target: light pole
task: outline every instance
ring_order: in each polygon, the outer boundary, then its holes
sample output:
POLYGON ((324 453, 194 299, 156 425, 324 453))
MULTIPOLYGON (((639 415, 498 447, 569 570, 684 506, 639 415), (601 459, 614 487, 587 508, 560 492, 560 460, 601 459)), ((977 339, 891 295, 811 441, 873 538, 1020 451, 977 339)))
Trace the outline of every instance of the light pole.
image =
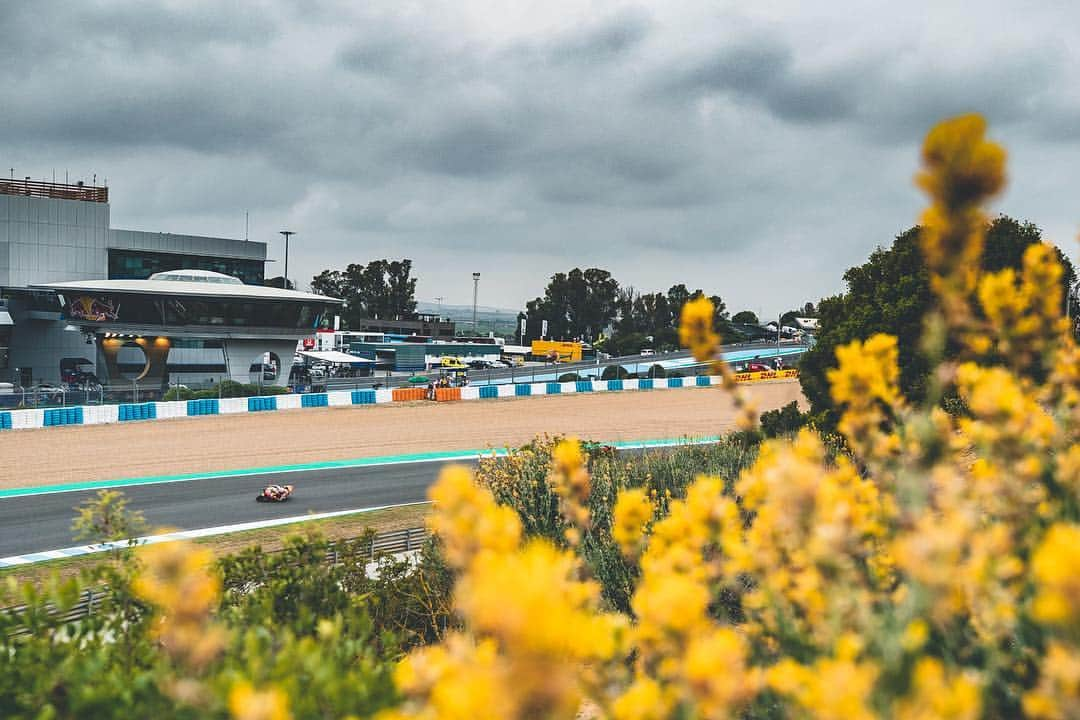
POLYGON ((284 273, 284 279, 283 288, 288 289, 289 282, 288 279, 288 260, 289 238, 296 233, 293 231, 279 231, 279 234, 283 235, 285 239, 284 273))
POLYGON ((474 282, 473 314, 472 322, 474 335, 478 334, 477 325, 477 311, 478 289, 478 284, 480 276, 480 272, 473 272, 472 274, 474 282))
POLYGON ((780 356, 781 333, 782 323, 782 312, 778 317, 777 340, 777 349, 776 354, 777 360, 780 356))

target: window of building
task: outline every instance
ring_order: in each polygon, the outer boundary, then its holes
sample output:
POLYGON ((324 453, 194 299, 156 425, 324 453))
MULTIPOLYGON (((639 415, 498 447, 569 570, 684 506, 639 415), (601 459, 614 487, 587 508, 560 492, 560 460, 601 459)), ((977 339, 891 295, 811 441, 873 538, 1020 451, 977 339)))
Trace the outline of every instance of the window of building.
POLYGON ((108 254, 108 279, 147 279, 155 273, 185 269, 192 270, 207 270, 221 273, 239 278, 245 284, 262 285, 264 281, 264 263, 260 260, 241 259, 117 249, 109 249, 108 254))

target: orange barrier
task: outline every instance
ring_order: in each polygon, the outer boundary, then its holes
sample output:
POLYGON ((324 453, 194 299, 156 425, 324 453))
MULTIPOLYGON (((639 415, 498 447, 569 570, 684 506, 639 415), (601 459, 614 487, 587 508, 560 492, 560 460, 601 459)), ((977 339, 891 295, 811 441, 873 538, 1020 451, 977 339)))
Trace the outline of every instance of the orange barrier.
POLYGON ((426 388, 421 387, 419 388, 395 388, 392 392, 392 401, 404 401, 425 400, 426 388))
POLYGON ((440 402, 461 400, 461 388, 435 388, 435 397, 436 401, 440 402))
POLYGON ((798 377, 798 370, 794 368, 789 368, 777 371, 770 371, 743 373, 737 373, 733 376, 736 382, 754 382, 766 380, 789 378, 794 378, 798 377))

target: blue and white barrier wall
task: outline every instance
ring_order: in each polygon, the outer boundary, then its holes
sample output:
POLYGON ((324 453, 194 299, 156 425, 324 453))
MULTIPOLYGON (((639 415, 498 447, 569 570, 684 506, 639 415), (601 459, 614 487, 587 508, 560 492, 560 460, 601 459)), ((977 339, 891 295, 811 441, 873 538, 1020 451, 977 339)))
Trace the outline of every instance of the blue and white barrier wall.
MULTIPOLYGON (((185 417, 267 412, 315 407, 337 407, 394 403, 393 391, 389 388, 374 390, 346 390, 321 393, 299 394, 111 405, 0 411, 0 431, 76 425, 88 425, 137 422, 185 417)), ((583 380, 568 382, 544 382, 460 387, 460 400, 475 400, 482 401, 506 398, 605 392, 635 391, 703 387, 722 384, 722 379, 718 375, 663 379, 583 380)), ((798 377, 797 370, 736 374, 735 379, 740 382, 751 382, 798 377)))

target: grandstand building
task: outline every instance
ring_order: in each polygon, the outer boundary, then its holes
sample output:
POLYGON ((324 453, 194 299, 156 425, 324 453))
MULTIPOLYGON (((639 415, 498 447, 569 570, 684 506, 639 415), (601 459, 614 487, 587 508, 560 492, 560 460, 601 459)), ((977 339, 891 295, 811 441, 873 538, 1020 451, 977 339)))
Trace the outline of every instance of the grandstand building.
POLYGON ((110 226, 109 188, 30 181, 0 180, 0 381, 25 387, 68 380, 73 367, 105 384, 134 384, 151 392, 173 382, 197 383, 228 378, 243 382, 253 381, 286 384, 297 340, 331 324, 333 311, 341 304, 337 299, 263 286, 267 244, 233 239, 115 229, 110 226))

